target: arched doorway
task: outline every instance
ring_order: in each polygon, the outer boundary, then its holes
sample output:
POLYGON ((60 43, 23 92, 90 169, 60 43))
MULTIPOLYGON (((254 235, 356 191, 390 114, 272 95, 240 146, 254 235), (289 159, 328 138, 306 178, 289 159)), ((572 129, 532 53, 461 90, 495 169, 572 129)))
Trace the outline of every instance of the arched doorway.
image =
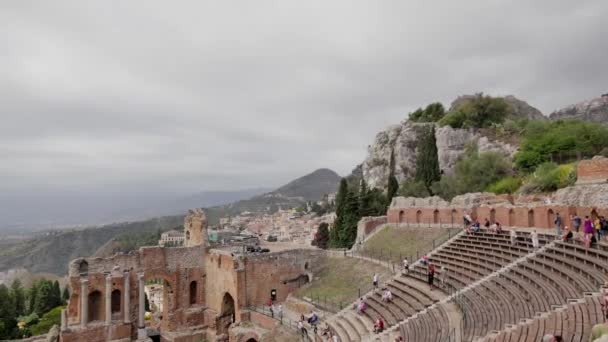
POLYGON ((508 220, 509 220, 508 225, 509 227, 513 227, 515 224, 515 213, 514 209, 510 209, 509 211, 509 215, 508 220))
POLYGON ((439 210, 435 209, 433 213, 433 222, 434 224, 438 224, 439 222, 439 210))
POLYGON ((115 289, 111 294, 111 310, 112 314, 116 313, 120 313, 121 309, 121 291, 117 289, 115 289))
POLYGON ((399 213, 399 217, 398 219, 400 224, 404 222, 405 220, 405 213, 402 209, 399 213))
POLYGON ((528 225, 529 227, 533 227, 535 226, 534 211, 535 210, 531 209, 528 212, 528 225))
POLYGON ((451 214, 451 224, 454 225, 456 217, 457 217, 457 211, 456 209, 452 209, 451 214))
POLYGON ((190 290, 189 296, 190 300, 189 301, 191 306, 197 303, 197 283, 196 281, 192 281, 190 284, 190 287, 189 292, 190 290))
POLYGON ((416 213, 416 223, 419 223, 417 224, 421 223, 421 218, 422 214, 421 210, 418 210, 416 213))
POLYGON ((89 266, 87 261, 84 260, 79 263, 79 273, 82 274, 87 274, 88 272, 88 268, 89 266))
POLYGON ((496 222, 496 211, 493 207, 490 211, 490 219, 489 219, 492 224, 496 222))
POLYGON ((226 291, 222 300, 221 313, 218 319, 216 324, 218 333, 219 334, 227 333, 229 327, 235 320, 235 305, 233 297, 226 291))
POLYGON ((551 227, 554 223, 555 219, 555 215, 553 210, 551 209, 550 208, 547 212, 547 227, 551 227))
POLYGON ((257 342, 257 340, 253 338, 249 338, 246 342, 257 342))
POLYGON ((100 291, 96 290, 88 294, 88 314, 89 322, 98 321, 104 321, 104 307, 102 299, 102 295, 100 291))

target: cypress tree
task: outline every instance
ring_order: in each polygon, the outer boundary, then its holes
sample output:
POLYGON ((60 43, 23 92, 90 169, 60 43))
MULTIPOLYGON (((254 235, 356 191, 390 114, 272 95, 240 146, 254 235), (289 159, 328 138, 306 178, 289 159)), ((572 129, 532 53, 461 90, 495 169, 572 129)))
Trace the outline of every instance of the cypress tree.
POLYGON ((391 201, 393 197, 397 194, 399 187, 399 185, 395 175, 395 163, 394 150, 391 151, 391 152, 389 168, 390 168, 389 173, 387 189, 387 207, 390 206, 391 201))
POLYGON ((342 224, 342 228, 340 232, 340 247, 349 248, 353 245, 356 239, 357 229, 357 224, 359 220, 358 209, 358 200, 357 195, 353 192, 349 190, 346 200, 344 211, 344 218, 342 224))
POLYGON ((358 204, 359 218, 372 215, 371 204, 371 200, 369 191, 368 191, 366 183, 364 179, 361 179, 358 197, 358 204))
POLYGON ((330 240, 329 231, 329 225, 324 222, 319 225, 313 244, 322 249, 327 249, 329 245, 329 238, 330 240))
POLYGON ((11 285, 11 294, 13 307, 15 316, 21 316, 25 314, 25 293, 20 281, 16 278, 11 285))
POLYGON ((53 308, 61 305, 61 292, 60 288, 59 283, 56 279, 53 283, 52 289, 51 302, 53 308))
POLYGON ((62 303, 63 305, 67 304, 68 301, 70 297, 69 289, 68 286, 65 286, 62 293, 62 303))
POLYGON ((441 176, 440 172, 434 125, 431 125, 424 128, 420 136, 416 164, 416 170, 415 179, 424 183, 430 194, 432 194, 431 189, 431 185, 435 182, 440 180, 441 176))
POLYGON ((343 228, 343 224, 345 220, 345 212, 346 204, 348 197, 348 185, 346 179, 342 177, 340 184, 338 192, 336 196, 336 218, 333 224, 332 228, 330 232, 330 245, 333 247, 341 247, 341 232, 343 228))

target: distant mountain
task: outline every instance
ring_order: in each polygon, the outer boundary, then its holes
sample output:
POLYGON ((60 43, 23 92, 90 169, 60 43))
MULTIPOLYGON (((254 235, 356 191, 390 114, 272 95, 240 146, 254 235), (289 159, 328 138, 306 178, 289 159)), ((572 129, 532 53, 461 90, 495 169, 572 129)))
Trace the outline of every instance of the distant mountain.
POLYGON ((608 93, 601 96, 575 104, 566 107, 550 114, 550 118, 553 120, 564 119, 576 119, 598 123, 608 123, 608 93))
POLYGON ((35 193, 0 193, 0 236, 4 234, 19 234, 50 229, 97 226, 117 222, 145 220, 156 217, 181 214, 190 208, 216 206, 231 203, 270 191, 268 188, 258 188, 233 191, 204 191, 192 194, 179 195, 162 193, 139 193, 135 191, 126 191, 122 193, 100 193, 85 191, 80 192, 63 190, 43 191, 35 193))
POLYGON ((76 230, 70 230, 41 234, 34 238, 20 241, 10 246, 4 245, 0 252, 0 271, 11 269, 24 268, 31 272, 47 272, 59 275, 63 275, 67 273, 69 262, 75 258, 90 256, 110 239, 123 234, 134 234, 151 233, 168 230, 183 225, 184 215, 163 217, 143 221, 119 223, 92 228, 76 230))
POLYGON ((280 187, 273 191, 244 200, 239 201, 226 205, 207 208, 207 215, 210 224, 217 224, 220 218, 226 216, 232 216, 245 211, 260 213, 271 213, 275 212, 280 208, 284 209, 297 207, 302 205, 309 201, 316 201, 321 199, 323 195, 336 192, 341 178, 337 173, 329 169, 319 169, 309 174, 294 180, 280 187))

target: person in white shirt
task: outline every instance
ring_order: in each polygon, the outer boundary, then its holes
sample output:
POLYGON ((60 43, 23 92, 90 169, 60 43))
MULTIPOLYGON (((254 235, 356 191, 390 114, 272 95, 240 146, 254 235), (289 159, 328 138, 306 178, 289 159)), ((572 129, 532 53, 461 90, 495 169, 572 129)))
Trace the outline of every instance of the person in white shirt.
POLYGON ((531 234, 531 238, 533 247, 534 249, 538 249, 539 247, 539 240, 538 235, 535 229, 531 234))
POLYGON ((377 273, 375 273, 373 277, 373 285, 376 290, 378 287, 378 278, 379 278, 377 273))
POLYGON ((407 258, 406 257, 403 261, 403 268, 405 273, 408 273, 409 271, 409 262, 407 258))
POLYGON ((517 235, 515 231, 516 230, 511 230, 510 233, 510 237, 511 245, 515 245, 516 243, 517 235))

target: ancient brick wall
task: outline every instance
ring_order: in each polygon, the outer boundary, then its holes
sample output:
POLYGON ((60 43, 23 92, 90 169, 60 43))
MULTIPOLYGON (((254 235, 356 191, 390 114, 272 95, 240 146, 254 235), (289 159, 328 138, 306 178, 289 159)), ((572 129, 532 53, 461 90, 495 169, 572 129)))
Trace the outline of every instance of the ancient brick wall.
POLYGON ((577 184, 608 183, 608 158, 597 156, 590 160, 583 160, 578 163, 577 168, 577 184))
POLYGON ((378 217, 364 217, 358 222, 357 231, 357 241, 363 241, 370 234, 375 231, 378 227, 383 225, 387 223, 387 216, 380 216, 378 217))

